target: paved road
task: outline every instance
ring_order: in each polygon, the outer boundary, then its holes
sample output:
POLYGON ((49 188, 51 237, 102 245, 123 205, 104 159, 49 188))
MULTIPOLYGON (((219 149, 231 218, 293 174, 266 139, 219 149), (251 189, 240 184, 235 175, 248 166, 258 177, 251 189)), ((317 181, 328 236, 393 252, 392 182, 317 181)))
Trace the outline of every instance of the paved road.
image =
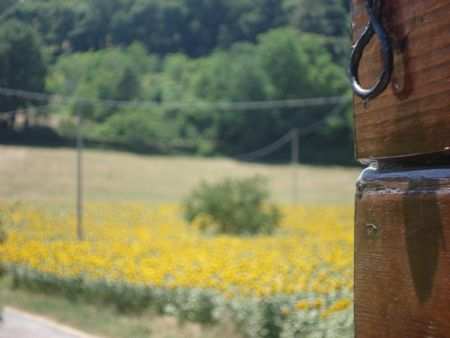
POLYGON ((3 321, 0 325, 0 338, 97 338, 56 323, 44 318, 36 316, 11 308, 7 308, 4 310, 3 321))

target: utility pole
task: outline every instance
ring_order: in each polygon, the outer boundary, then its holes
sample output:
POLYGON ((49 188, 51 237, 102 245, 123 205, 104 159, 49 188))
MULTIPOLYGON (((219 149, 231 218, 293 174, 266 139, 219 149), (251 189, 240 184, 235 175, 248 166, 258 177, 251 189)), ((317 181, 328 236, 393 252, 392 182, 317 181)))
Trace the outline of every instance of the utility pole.
POLYGON ((83 224, 83 146, 82 123, 82 116, 81 111, 78 107, 77 112, 77 137, 76 141, 77 147, 77 200, 77 237, 80 242, 84 239, 83 224))
POLYGON ((298 171, 299 161, 299 140, 300 134, 298 128, 296 128, 291 131, 291 156, 293 176, 292 186, 293 192, 293 205, 297 205, 299 201, 299 175, 298 171))

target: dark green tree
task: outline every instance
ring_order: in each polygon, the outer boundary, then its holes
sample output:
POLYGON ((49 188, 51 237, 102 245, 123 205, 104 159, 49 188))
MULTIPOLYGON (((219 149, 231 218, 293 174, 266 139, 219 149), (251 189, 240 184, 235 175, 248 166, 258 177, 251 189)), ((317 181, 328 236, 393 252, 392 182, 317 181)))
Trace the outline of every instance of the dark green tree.
MULTIPOLYGON (((195 57, 207 55, 216 48, 227 48, 236 42, 255 42, 258 35, 277 27, 289 24, 296 27, 301 31, 342 38, 349 31, 348 16, 348 1, 319 0, 145 0, 34 0, 21 2, 13 14, 19 20, 33 25, 40 33, 45 41, 57 55, 68 50, 83 51, 102 48, 113 45, 127 46, 136 41, 141 42, 150 52, 162 55, 179 52, 195 57)), ((10 4, 12 0, 4 0, 5 4, 10 4)), ((336 54, 340 52, 338 47, 328 47, 337 49, 336 54)))
POLYGON ((19 3, 18 2, 18 0, 2 0, 2 1, 0 4, 0 16, 4 16, 7 15, 12 12, 15 8, 15 4, 19 3))
POLYGON ((340 1, 332 0, 284 0, 284 8, 288 24, 296 28, 300 31, 320 35, 325 39, 325 43, 324 47, 331 53, 334 61, 339 63, 343 66, 347 66, 348 59, 351 48, 351 36, 350 31, 351 27, 350 18, 350 1, 344 0, 340 1))
MULTIPOLYGON (((333 63, 330 53, 323 47, 325 42, 319 36, 300 33, 292 28, 280 28, 261 35, 257 44, 237 44, 228 52, 217 52, 207 58, 197 60, 197 71, 189 77, 192 82, 184 88, 193 88, 195 97, 210 101, 229 101, 233 102, 295 99, 322 96, 334 96, 345 95, 348 87, 345 70, 333 63)), ((215 135, 220 142, 217 146, 220 151, 233 154, 252 151, 282 136, 294 127, 303 128, 318 122, 328 116, 333 107, 323 107, 296 109, 289 108, 258 111, 244 111, 212 107, 204 114, 195 116, 205 116, 206 120, 196 121, 198 126, 213 126, 215 135)))
MULTIPOLYGON (((31 27, 14 20, 10 20, 0 24, 0 87, 26 90, 40 92, 44 91, 45 85, 46 69, 46 63, 40 46, 40 42, 38 37, 31 27)), ((12 96, 0 96, 0 111, 6 112, 13 111, 30 104, 30 101, 23 98, 12 96)), ((15 113, 10 114, 10 122, 7 124, 10 126, 14 123, 15 113)))
POLYGON ((288 17, 289 23, 301 30, 299 31, 337 37, 346 35, 349 29, 349 12, 348 5, 349 1, 323 0, 284 0, 284 7, 288 17))
MULTIPOLYGON (((78 19, 77 23, 69 33, 69 40, 74 50, 81 51, 92 49, 99 49, 108 47, 111 39, 111 23, 113 18, 120 9, 121 8, 119 0, 90 0, 80 13, 78 19)), ((132 40, 128 43, 131 44, 132 40)))
POLYGON ((114 99, 125 101, 129 101, 139 97, 141 88, 140 80, 136 72, 132 67, 128 66, 125 69, 117 84, 114 95, 114 99))

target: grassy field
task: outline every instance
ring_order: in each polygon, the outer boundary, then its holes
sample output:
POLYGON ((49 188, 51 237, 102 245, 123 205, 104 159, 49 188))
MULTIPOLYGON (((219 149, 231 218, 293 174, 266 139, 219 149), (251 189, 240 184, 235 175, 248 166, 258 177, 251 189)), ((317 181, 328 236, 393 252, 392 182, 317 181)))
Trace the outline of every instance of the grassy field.
MULTIPOLYGON (((212 181, 227 177, 246 177, 258 174, 269 178, 274 201, 291 202, 293 198, 293 169, 287 165, 265 165, 244 163, 222 158, 211 159, 184 157, 143 156, 117 152, 89 151, 85 152, 84 161, 85 175, 85 197, 89 200, 113 200, 161 202, 177 202, 202 180, 212 181)), ((54 149, 0 146, 0 174, 3 180, 0 186, 0 199, 9 201, 38 200, 51 200, 55 202, 73 202, 75 194, 75 165, 76 155, 73 149, 54 149)), ((301 166, 297 170, 299 181, 298 202, 303 203, 351 203, 354 191, 354 183, 360 171, 356 168, 301 166)))

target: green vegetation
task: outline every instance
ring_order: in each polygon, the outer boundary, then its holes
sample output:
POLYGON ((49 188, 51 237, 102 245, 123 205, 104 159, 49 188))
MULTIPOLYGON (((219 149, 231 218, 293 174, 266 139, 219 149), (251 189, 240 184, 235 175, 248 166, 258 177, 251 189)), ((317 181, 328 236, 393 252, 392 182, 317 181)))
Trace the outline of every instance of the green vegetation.
MULTIPOLYGON (((78 111, 84 115, 85 137, 102 143, 125 146, 140 151, 154 150, 156 144, 167 146, 157 150, 164 153, 172 152, 175 144, 182 145, 177 151, 207 155, 233 155, 252 151, 273 141, 295 127, 304 128, 324 120, 323 125, 309 134, 302 148, 302 162, 349 163, 352 159, 349 103, 337 107, 329 106, 241 111, 235 107, 219 107, 213 102, 272 101, 323 96, 350 96, 344 67, 350 40, 347 35, 348 2, 323 0, 132 0, 38 0, 22 2, 10 0, 0 8, 0 15, 5 17, 0 26, 0 69, 14 55, 24 55, 19 64, 11 65, 11 76, 2 76, 1 86, 39 91, 44 89, 48 92, 73 97, 68 102, 57 99, 38 103, 50 106, 35 110, 37 115, 56 114, 62 119, 57 131, 64 137, 73 137, 73 117, 78 111), (92 101, 97 100, 153 101, 155 105, 139 106, 111 105, 92 101), (25 45, 16 42, 19 38, 6 33, 18 26, 30 42, 25 45), (197 102, 189 105, 174 105, 173 102, 197 102), (7 54, 1 52, 3 45, 8 45, 7 54), (331 150, 326 145, 334 144, 331 150)), ((0 96, 0 112, 31 105, 32 101, 0 96)), ((285 161, 290 153, 285 148, 272 160, 285 161)), ((12 129, 13 122, 6 127, 12 129)))
POLYGON ((269 193, 266 180, 261 177, 253 177, 244 179, 229 179, 213 184, 209 184, 204 182, 192 192, 185 202, 185 217, 188 222, 197 224, 201 230, 230 234, 242 234, 247 235, 261 233, 272 233, 279 224, 281 217, 281 211, 274 205, 268 205, 269 193))
MULTIPOLYGON (((16 20, 11 20, 6 23, 0 25, 0 87, 20 88, 20 89, 40 92, 44 90, 45 86, 46 66, 43 54, 39 44, 39 39, 38 35, 30 26, 24 25, 20 22, 16 20)), ((0 110, 4 112, 11 111, 30 104, 32 102, 15 97, 1 97, 0 104, 0 110)), ((11 128, 14 124, 15 114, 9 114, 4 122, 4 127, 11 128)))
MULTIPOLYGON (((0 245, 5 242, 6 238, 6 234, 4 230, 4 225, 5 227, 4 220, 4 216, 2 211, 0 209, 0 245)), ((1 271, 1 267, 0 269, 1 271)))
POLYGON ((16 0, 2 1, 1 12, 6 11, 14 3, 18 4, 9 16, 18 18, 27 23, 31 22, 40 32, 47 45, 53 48, 56 52, 97 50, 112 45, 127 45, 134 41, 140 41, 152 53, 163 55, 169 53, 180 52, 193 57, 206 55, 216 48, 226 48, 236 41, 254 41, 256 36, 273 28, 285 25, 291 25, 303 31, 337 36, 345 34, 345 23, 349 6, 346 0, 333 1, 327 0, 276 0, 174 0, 170 1, 154 0, 43 0, 20 2, 16 0))
POLYGON ((62 323, 96 334, 112 338, 149 338, 153 337, 164 338, 237 338, 241 337, 230 322, 225 322, 214 325, 203 325, 192 323, 180 323, 175 318, 167 316, 158 316, 153 311, 148 311, 138 314, 128 314, 118 313, 114 307, 103 304, 94 304, 86 302, 70 300, 62 296, 37 293, 23 289, 13 288, 10 278, 0 278, 0 298, 4 304, 45 316, 62 323))
MULTIPOLYGON (((106 333, 109 337, 148 337, 154 335, 161 338, 162 332, 152 330, 152 321, 146 323, 145 318, 161 319, 165 316, 172 316, 176 318, 178 325, 185 323, 195 323, 200 334, 187 337, 206 337, 287 338, 302 336, 306 338, 325 337, 336 337, 349 338, 353 336, 352 311, 332 311, 330 318, 322 318, 320 312, 314 308, 298 312, 293 310, 314 294, 306 293, 295 295, 277 295, 269 297, 238 297, 234 299, 225 299, 218 293, 212 290, 197 288, 192 289, 174 288, 170 290, 144 286, 138 287, 131 284, 105 282, 89 283, 81 278, 63 279, 47 274, 25 269, 13 268, 9 273, 13 275, 13 292, 0 288, 0 295, 5 294, 6 304, 17 304, 41 314, 49 313, 52 318, 63 318, 63 321, 93 332, 106 333), (11 299, 11 294, 17 296, 24 293, 31 296, 25 300, 11 299), (116 325, 128 321, 129 325, 115 331, 116 325), (101 317, 94 315, 87 318, 83 314, 102 312, 101 317), (131 336, 125 335, 134 332, 131 336), (98 323, 101 318, 103 323, 98 323)), ((321 296, 324 302, 334 310, 333 304, 339 304, 341 298, 350 296, 344 291, 340 291, 321 296)), ((164 330, 173 329, 169 322, 159 326, 164 330)), ((177 332, 183 332, 182 325, 177 332)))

